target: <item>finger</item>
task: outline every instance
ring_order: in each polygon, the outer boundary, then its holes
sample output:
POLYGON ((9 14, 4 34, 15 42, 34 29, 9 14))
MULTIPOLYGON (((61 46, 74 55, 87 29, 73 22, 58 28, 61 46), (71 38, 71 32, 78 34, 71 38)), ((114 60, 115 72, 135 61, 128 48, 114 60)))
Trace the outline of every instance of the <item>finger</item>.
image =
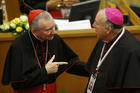
POLYGON ((69 63, 67 62, 54 62, 55 64, 59 66, 60 65, 64 65, 69 63))
POLYGON ((48 63, 52 63, 55 57, 55 55, 53 55, 53 56, 49 61, 48 63))

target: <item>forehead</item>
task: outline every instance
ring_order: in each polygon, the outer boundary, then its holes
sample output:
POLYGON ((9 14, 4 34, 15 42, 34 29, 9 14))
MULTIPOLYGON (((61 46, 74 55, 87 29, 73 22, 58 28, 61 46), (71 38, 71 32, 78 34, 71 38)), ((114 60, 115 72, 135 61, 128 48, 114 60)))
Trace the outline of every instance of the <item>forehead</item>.
POLYGON ((53 25, 54 25, 54 21, 53 18, 47 19, 42 18, 38 20, 39 27, 40 26, 45 27, 49 27, 53 25))
POLYGON ((96 22, 100 22, 100 23, 104 22, 106 15, 105 17, 105 13, 104 10, 102 10, 98 12, 95 19, 96 22))

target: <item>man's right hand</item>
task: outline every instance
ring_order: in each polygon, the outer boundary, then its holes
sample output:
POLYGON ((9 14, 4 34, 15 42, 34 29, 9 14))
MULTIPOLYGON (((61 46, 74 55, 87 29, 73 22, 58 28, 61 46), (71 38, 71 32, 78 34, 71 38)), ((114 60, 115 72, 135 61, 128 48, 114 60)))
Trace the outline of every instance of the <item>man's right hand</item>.
POLYGON ((56 73, 58 70, 59 65, 69 64, 67 63, 69 62, 53 62, 53 61, 55 57, 55 55, 53 55, 53 56, 48 62, 45 66, 47 73, 50 74, 56 73))

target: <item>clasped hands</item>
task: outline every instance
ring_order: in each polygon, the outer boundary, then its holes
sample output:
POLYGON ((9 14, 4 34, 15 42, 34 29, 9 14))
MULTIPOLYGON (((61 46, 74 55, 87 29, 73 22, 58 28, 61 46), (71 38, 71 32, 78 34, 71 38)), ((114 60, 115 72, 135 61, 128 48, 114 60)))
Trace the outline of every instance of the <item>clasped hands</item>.
POLYGON ((55 57, 55 55, 53 55, 53 56, 48 62, 45 66, 46 70, 48 74, 52 74, 57 72, 60 65, 64 65, 69 63, 67 62, 53 62, 53 61, 55 57))
POLYGON ((72 4, 77 3, 80 1, 78 0, 50 0, 46 2, 46 7, 47 5, 48 10, 57 10, 62 7, 64 7, 71 8, 72 4))

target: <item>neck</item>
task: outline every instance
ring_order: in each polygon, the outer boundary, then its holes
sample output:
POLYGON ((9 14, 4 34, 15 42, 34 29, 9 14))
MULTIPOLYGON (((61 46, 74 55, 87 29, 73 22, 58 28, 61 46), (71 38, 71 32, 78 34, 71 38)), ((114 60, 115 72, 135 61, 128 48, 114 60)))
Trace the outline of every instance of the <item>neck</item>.
POLYGON ((118 37, 121 32, 121 30, 117 33, 113 33, 113 31, 110 35, 106 36, 110 38, 105 38, 107 39, 102 41, 105 43, 109 43, 118 37))
POLYGON ((117 35, 115 35, 111 37, 106 40, 103 40, 104 43, 109 43, 117 37, 117 35))

